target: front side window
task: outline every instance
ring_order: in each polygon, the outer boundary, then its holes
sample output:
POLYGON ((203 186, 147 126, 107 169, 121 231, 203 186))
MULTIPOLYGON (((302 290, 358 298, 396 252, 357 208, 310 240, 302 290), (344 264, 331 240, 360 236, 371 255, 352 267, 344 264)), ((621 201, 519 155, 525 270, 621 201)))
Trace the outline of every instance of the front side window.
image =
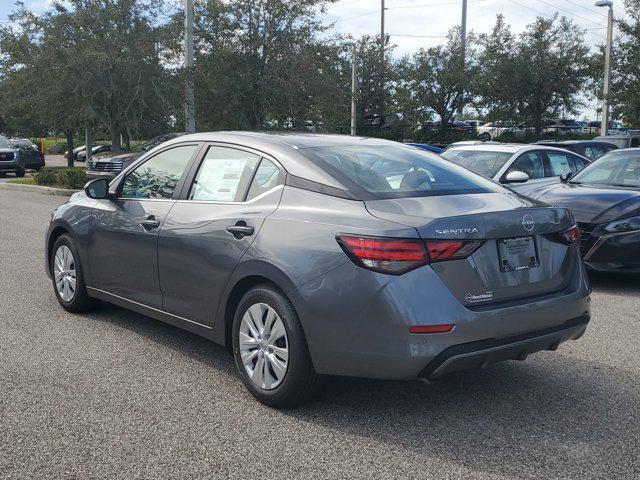
POLYGON ((260 160, 260 156, 247 152, 230 148, 213 146, 209 148, 200 166, 189 195, 189 200, 232 202, 243 201, 245 193, 260 160))
POLYGON ((173 195, 177 185, 183 175, 188 164, 198 147, 197 145, 185 145, 166 150, 150 158, 126 176, 122 186, 120 198, 170 199, 173 195))
POLYGON ((547 154, 551 170, 552 176, 559 176, 571 172, 575 173, 576 169, 571 156, 568 154, 552 151, 548 151, 547 154))
POLYGON ((484 178, 428 152, 399 145, 360 145, 356 146, 303 148, 302 153, 326 172, 351 190, 357 197, 365 192, 378 199, 391 198, 449 195, 476 193, 501 192, 502 188, 484 178))
POLYGON ((509 173, 513 171, 520 171, 528 174, 530 179, 539 179, 545 177, 543 160, 540 151, 531 151, 523 154, 518 157, 515 162, 511 165, 506 173, 509 173))

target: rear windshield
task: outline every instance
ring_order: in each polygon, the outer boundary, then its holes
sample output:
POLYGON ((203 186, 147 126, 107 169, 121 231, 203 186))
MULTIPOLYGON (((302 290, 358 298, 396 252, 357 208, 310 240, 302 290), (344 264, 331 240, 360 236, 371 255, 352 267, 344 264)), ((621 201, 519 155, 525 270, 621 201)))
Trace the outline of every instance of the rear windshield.
POLYGON ((619 138, 611 137, 604 137, 603 140, 604 140, 615 145, 619 148, 628 148, 629 146, 629 139, 627 138, 617 137, 619 138))
POLYGON ((450 195, 474 193, 501 192, 505 190, 494 183, 446 161, 436 155, 410 147, 390 145, 363 146, 317 147, 304 149, 303 153, 311 160, 329 174, 348 188, 359 198, 364 191, 372 198, 393 198, 450 195))
POLYGON ((454 163, 486 177, 493 178, 503 166, 513 155, 513 153, 488 151, 457 149, 451 149, 442 154, 443 157, 454 163))

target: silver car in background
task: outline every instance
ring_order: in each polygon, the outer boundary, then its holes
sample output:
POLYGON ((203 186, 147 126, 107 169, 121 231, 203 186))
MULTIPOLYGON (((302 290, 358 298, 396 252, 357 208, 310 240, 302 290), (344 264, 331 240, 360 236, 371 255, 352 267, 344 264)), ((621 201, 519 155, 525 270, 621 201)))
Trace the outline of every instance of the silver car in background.
POLYGON ((243 383, 260 402, 276 407, 292 406, 310 397, 321 375, 341 375, 390 379, 436 379, 448 373, 510 359, 523 360, 533 352, 556 349, 562 342, 582 336, 590 317, 588 283, 578 250, 579 232, 570 211, 526 200, 497 184, 430 153, 390 141, 335 135, 297 135, 234 132, 185 135, 154 148, 110 182, 97 178, 53 212, 46 238, 46 267, 59 303, 71 313, 88 310, 97 298, 184 328, 230 348, 243 383))
POLYGON ((559 182, 562 175, 568 173, 574 174, 590 163, 589 159, 563 149, 538 145, 485 143, 487 144, 452 146, 441 154, 446 159, 469 170, 506 185, 521 194, 525 194, 541 186, 559 182))

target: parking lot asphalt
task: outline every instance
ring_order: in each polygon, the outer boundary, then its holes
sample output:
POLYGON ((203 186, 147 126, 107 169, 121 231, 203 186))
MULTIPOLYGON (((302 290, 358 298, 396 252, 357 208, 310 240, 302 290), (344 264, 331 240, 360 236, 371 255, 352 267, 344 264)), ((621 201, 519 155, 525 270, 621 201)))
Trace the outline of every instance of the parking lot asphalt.
POLYGON ((259 404, 244 390, 228 351, 204 339, 140 315, 106 305, 91 314, 68 315, 58 305, 43 266, 43 235, 52 209, 66 199, 22 191, 0 190, 0 479, 169 478, 323 478, 541 479, 640 478, 640 279, 631 277, 594 276, 593 319, 583 339, 562 346, 558 351, 535 354, 525 362, 508 362, 483 370, 454 374, 431 385, 414 382, 392 382, 342 378, 326 379, 320 396, 310 404, 290 411, 275 411, 259 404))

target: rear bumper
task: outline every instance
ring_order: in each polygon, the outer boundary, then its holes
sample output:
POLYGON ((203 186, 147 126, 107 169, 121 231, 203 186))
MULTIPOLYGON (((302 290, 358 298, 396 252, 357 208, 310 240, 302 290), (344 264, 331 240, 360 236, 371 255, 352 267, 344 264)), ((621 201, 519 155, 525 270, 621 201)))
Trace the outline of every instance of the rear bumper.
POLYGON ((571 320, 560 326, 501 339, 487 339, 453 346, 446 349, 430 362, 419 375, 420 378, 431 380, 451 372, 476 368, 484 368, 495 363, 508 360, 525 360, 527 356, 533 353, 545 350, 555 351, 561 343, 571 340, 576 340, 584 334, 590 318, 586 315, 571 320))
POLYGON ((584 331, 590 315, 590 289, 584 268, 578 263, 569 285, 559 291, 536 297, 484 307, 467 308, 458 301, 430 267, 423 267, 398 277, 377 274, 346 264, 313 281, 287 293, 299 315, 316 371, 322 374, 391 379, 410 379, 439 376, 447 372, 512 358, 551 348, 567 340, 578 338, 584 331), (409 333, 410 326, 455 324, 449 333, 419 335, 409 333))

